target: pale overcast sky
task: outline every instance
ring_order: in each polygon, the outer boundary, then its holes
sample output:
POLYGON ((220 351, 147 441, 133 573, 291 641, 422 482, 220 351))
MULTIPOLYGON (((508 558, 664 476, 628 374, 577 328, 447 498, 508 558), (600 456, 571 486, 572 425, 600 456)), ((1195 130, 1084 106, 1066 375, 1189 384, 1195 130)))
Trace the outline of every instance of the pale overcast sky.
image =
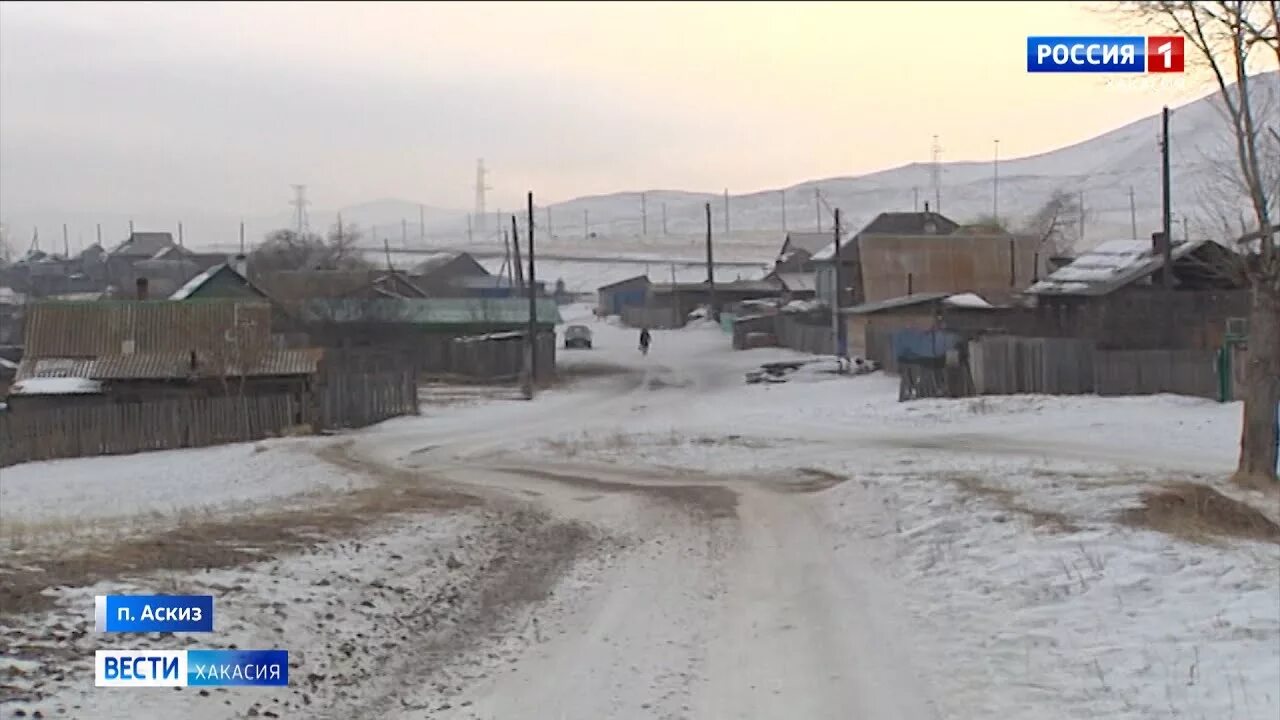
POLYGON ((946 160, 990 158, 996 137, 1003 157, 1035 154, 1093 136, 1203 93, 1186 82, 1121 84, 1090 76, 1027 75, 1024 42, 1028 34, 1116 33, 1130 30, 1098 9, 1075 3, 637 3, 79 4, 6 2, 0 5, 0 212, 8 214, 50 210, 255 213, 285 210, 290 183, 306 183, 318 209, 392 197, 463 209, 471 207, 476 157, 491 166, 495 206, 534 189, 543 203, 591 194, 654 188, 746 192, 831 176, 857 174, 928 159, 932 134, 940 134, 946 160))

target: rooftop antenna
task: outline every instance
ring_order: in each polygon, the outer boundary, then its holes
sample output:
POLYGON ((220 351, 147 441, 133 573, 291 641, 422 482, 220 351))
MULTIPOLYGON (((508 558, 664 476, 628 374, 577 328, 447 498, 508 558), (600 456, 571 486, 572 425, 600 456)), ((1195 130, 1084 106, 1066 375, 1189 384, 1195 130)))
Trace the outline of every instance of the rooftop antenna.
POLYGON ((295 195, 294 200, 290 203, 295 209, 295 218, 296 232, 299 237, 305 236, 309 231, 309 224, 307 212, 307 207, 309 203, 306 197, 306 185, 298 184, 291 185, 295 195))
MULTIPOLYGON (((485 183, 487 172, 482 158, 477 160, 477 165, 475 187, 475 205, 474 212, 476 225, 475 230, 483 239, 486 235, 486 211, 485 207, 486 191, 493 188, 485 183)), ((497 215, 499 220, 498 229, 501 230, 501 212, 497 215)))
POLYGON ((940 144, 938 135, 933 135, 932 149, 931 177, 935 196, 933 211, 940 213, 941 207, 940 195, 941 193, 941 170, 940 163, 942 148, 940 144))

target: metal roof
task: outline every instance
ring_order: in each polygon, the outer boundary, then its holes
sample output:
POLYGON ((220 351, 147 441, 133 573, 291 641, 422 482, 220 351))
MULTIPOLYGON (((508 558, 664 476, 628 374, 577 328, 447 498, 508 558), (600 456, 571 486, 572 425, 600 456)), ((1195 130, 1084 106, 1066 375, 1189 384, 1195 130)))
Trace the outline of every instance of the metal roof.
POLYGON ((31 357, 76 357, 89 358, 130 353, 188 352, 192 349, 209 350, 224 346, 227 331, 234 329, 241 334, 243 343, 269 347, 271 308, 264 300, 212 299, 180 302, 156 301, 38 302, 28 308, 25 332, 25 353, 31 357))
POLYGON ((133 232, 130 237, 109 253, 116 256, 143 257, 151 258, 166 248, 174 245, 173 236, 168 232, 133 232))
MULTIPOLYGON (((844 238, 839 245, 842 251, 857 237, 864 235, 929 236, 947 236, 959 229, 960 225, 939 213, 931 212, 888 212, 880 214, 855 235, 844 238)), ((834 242, 829 239, 824 247, 813 254, 812 259, 818 262, 826 262, 833 259, 835 253, 834 242)))
POLYGON ((919 293, 882 300, 842 309, 841 312, 845 314, 860 315, 870 314, 887 310, 904 308, 920 304, 935 302, 943 300, 951 295, 951 293, 931 292, 929 293, 919 293))
MULTIPOLYGON (((1030 287, 1026 292, 1032 295, 1046 296, 1051 295, 1099 296, 1105 295, 1151 274, 1163 265, 1163 257, 1154 252, 1151 241, 1135 240, 1112 240, 1100 244, 1030 287)), ((1175 262, 1213 241, 1208 240, 1175 241, 1170 251, 1175 262)))
POLYGON ((833 232, 788 232, 785 239, 783 252, 798 250, 803 250, 811 255, 830 245, 833 240, 833 232))
POLYGON ((795 292, 812 292, 816 291, 816 273, 777 273, 776 276, 784 289, 795 292))
POLYGON ((86 378, 94 380, 167 380, 199 377, 280 376, 314 374, 323 356, 323 350, 317 348, 272 350, 263 353, 244 373, 232 361, 218 367, 217 359, 198 353, 196 369, 192 371, 190 352, 165 352, 104 356, 96 358, 23 358, 15 377, 20 380, 30 378, 86 378))
MULTIPOLYGON (((529 321, 529 304, 527 298, 416 298, 363 300, 359 299, 318 299, 307 302, 302 311, 304 319, 316 322, 356 323, 384 323, 455 326, 476 325, 520 325, 529 321)), ((552 298, 539 298, 536 305, 538 324, 556 325, 562 321, 557 303, 552 298)))
POLYGON ((605 285, 598 287, 598 291, 607 291, 617 287, 632 283, 642 283, 646 286, 651 284, 647 275, 639 275, 621 280, 605 285))

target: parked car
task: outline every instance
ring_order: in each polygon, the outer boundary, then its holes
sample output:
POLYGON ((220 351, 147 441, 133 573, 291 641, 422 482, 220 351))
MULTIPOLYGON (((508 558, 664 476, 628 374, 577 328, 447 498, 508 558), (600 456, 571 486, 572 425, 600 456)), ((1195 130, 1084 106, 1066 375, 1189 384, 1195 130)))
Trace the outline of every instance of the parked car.
POLYGON ((592 349, 592 331, 587 326, 581 325, 572 325, 565 330, 564 337, 564 346, 567 350, 576 348, 587 349, 592 349))

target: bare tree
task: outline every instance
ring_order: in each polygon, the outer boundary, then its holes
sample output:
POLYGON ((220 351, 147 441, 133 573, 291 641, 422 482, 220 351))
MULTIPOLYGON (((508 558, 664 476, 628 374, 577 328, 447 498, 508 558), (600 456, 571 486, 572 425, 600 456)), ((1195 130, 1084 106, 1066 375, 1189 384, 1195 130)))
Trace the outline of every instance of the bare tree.
POLYGON ((1079 194, 1062 189, 1056 189, 1042 206, 1026 220, 1022 227, 1021 231, 1038 239, 1039 252, 1046 261, 1051 257, 1071 254, 1073 250, 1080 228, 1086 220, 1085 214, 1079 200, 1079 194))
POLYGON ((327 239, 313 233, 299 235, 295 230, 283 229, 271 232, 250 254, 250 265, 256 273, 288 270, 349 270, 366 269, 370 267, 360 254, 357 245, 361 236, 353 224, 340 229, 335 226, 330 230, 327 239))
POLYGON ((1252 216, 1248 219, 1249 231, 1239 235, 1243 251, 1250 256, 1246 264, 1251 290, 1251 301, 1241 445, 1237 474, 1241 479, 1261 477, 1276 480, 1277 450, 1277 408, 1280 404, 1280 260, 1277 256, 1273 178, 1280 174, 1264 157, 1266 136, 1275 136, 1275 117, 1259 114, 1252 88, 1259 77, 1249 74, 1263 63, 1280 62, 1280 2, 1272 0, 1261 2, 1232 1, 1200 2, 1159 0, 1124 4, 1121 11, 1134 13, 1145 20, 1159 22, 1186 39, 1188 65, 1197 65, 1214 78, 1219 90, 1218 98, 1234 145, 1235 177, 1247 196, 1252 216), (1264 131, 1260 118, 1271 123, 1264 131))

